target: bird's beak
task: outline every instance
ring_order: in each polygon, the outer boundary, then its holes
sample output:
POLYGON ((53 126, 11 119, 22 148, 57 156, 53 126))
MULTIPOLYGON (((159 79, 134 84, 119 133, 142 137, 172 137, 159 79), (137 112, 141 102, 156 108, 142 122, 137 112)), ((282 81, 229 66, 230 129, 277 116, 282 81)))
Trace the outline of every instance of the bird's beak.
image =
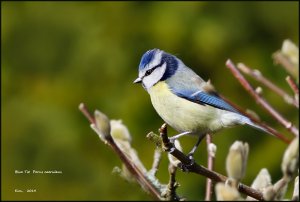
POLYGON ((138 77, 139 78, 135 79, 133 83, 141 83, 142 81, 142 79, 138 77))

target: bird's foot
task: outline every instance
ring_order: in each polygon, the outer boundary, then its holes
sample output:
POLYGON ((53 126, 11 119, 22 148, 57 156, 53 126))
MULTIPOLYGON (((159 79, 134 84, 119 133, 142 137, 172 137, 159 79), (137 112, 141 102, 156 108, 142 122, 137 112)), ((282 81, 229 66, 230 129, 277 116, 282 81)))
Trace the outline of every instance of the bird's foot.
POLYGON ((190 172, 192 166, 194 165, 195 161, 193 155, 193 153, 190 153, 187 155, 190 161, 188 164, 181 163, 177 166, 184 172, 190 172))

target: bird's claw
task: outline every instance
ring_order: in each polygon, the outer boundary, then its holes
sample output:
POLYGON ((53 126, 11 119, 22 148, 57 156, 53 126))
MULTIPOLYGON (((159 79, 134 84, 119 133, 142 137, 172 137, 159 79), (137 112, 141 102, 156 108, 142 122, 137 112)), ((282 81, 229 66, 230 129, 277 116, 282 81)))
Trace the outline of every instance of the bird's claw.
POLYGON ((190 160, 189 164, 185 164, 181 163, 177 166, 184 172, 188 172, 190 171, 192 166, 194 165, 195 161, 193 157, 193 154, 188 153, 190 154, 187 155, 190 160))

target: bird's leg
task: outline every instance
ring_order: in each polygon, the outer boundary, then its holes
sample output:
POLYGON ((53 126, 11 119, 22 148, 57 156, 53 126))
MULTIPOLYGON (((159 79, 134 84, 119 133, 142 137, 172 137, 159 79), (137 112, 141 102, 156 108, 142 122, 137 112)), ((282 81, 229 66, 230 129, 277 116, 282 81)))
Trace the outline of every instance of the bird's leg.
POLYGON ((200 135, 196 143, 190 152, 188 153, 188 157, 192 160, 193 160, 193 156, 200 143, 206 135, 200 135))
POLYGON ((190 167, 194 164, 195 160, 194 160, 193 156, 200 143, 205 136, 206 135, 200 135, 196 143, 192 149, 187 155, 188 157, 191 161, 192 162, 188 165, 183 164, 179 164, 181 165, 179 166, 181 170, 185 172, 189 172, 190 171, 190 167))
POLYGON ((192 133, 190 131, 186 131, 186 132, 181 133, 173 136, 169 138, 170 142, 174 143, 175 140, 183 136, 192 133))
MULTIPOLYGON (((191 161, 192 162, 188 165, 184 165, 182 164, 178 167, 182 168, 180 169, 186 172, 189 172, 189 168, 194 164, 194 160, 193 156, 200 143, 206 135, 205 134, 201 134, 203 135, 200 135, 196 143, 192 149, 187 155, 191 161)), ((183 132, 179 134, 173 136, 169 138, 170 142, 173 143, 174 143, 175 140, 185 135, 191 134, 193 132, 187 131, 185 132, 183 132)))

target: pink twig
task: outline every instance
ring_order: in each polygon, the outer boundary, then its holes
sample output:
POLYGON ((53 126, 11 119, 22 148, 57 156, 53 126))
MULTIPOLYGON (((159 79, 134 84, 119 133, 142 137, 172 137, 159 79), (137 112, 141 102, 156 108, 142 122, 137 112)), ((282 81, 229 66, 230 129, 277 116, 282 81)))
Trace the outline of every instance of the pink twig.
POLYGON ((299 131, 292 123, 288 121, 273 108, 271 106, 268 102, 258 95, 252 87, 238 70, 230 59, 228 59, 226 63, 226 66, 230 69, 233 74, 241 84, 250 94, 256 101, 259 104, 266 110, 280 123, 292 133, 296 136, 299 136, 299 131))
POLYGON ((91 123, 95 124, 95 119, 92 117, 84 103, 80 103, 79 108, 79 109, 85 116, 89 121, 91 123))
MULTIPOLYGON (((214 157, 215 159, 214 153, 213 155, 210 147, 209 149, 211 142, 212 144, 212 138, 210 134, 207 134, 206 137, 207 148, 208 156, 208 165, 207 169, 211 171, 213 171, 214 163, 214 157)), ((211 197, 213 193, 213 187, 212 180, 209 178, 207 178, 206 183, 206 193, 205 200, 207 201, 211 201, 211 197)))
POLYGON ((287 75, 286 80, 291 88, 294 92, 296 96, 299 96, 299 88, 293 79, 289 76, 288 77, 287 75))
MULTIPOLYGON (((107 144, 108 145, 109 145, 122 161, 128 170, 141 186, 143 188, 147 191, 152 195, 154 199, 159 200, 161 199, 161 195, 157 189, 152 185, 142 172, 132 161, 133 160, 128 159, 127 155, 121 150, 115 142, 111 135, 105 135, 105 140, 107 144)), ((97 127, 95 123, 95 119, 89 112, 83 102, 79 106, 79 110, 84 114, 91 124, 95 124, 95 127, 97 127)))
POLYGON ((298 108, 299 108, 299 103, 292 97, 282 89, 269 80, 263 76, 259 70, 254 70, 242 63, 238 63, 237 65, 238 69, 242 71, 244 73, 251 76, 255 79, 263 84, 276 93, 284 99, 288 104, 292 104, 298 108))

